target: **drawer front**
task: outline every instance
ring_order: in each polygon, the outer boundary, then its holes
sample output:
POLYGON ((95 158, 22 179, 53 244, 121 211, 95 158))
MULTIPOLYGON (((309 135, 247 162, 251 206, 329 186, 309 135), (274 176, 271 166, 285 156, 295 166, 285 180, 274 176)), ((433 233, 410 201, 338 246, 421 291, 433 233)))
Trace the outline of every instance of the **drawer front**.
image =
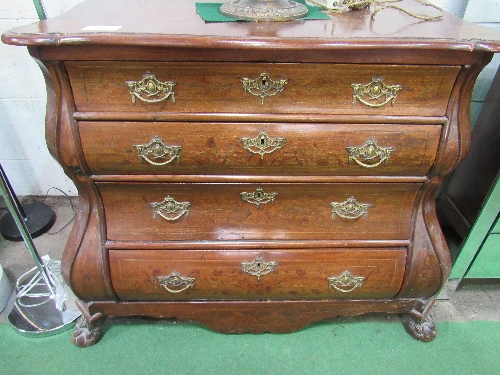
POLYGON ((127 241, 218 240, 292 240, 296 239, 311 240, 331 239, 352 240, 407 240, 409 236, 409 227, 414 200, 421 184, 400 183, 394 184, 252 184, 173 183, 169 184, 123 183, 102 183, 97 183, 104 204, 108 240, 127 241))
POLYGON ((260 251, 151 251, 110 250, 109 257, 113 288, 121 300, 201 300, 209 298, 213 300, 279 300, 302 299, 330 299, 391 298, 395 296, 400 288, 405 270, 406 250, 402 248, 395 249, 303 250, 260 251))
POLYGON ((93 174, 189 174, 228 175, 232 174, 291 175, 425 175, 434 162, 441 131, 441 125, 347 125, 325 124, 272 124, 160 123, 80 122, 79 129, 86 160, 93 174))
POLYGON ((356 65, 331 64, 205 63, 135 62, 65 62, 73 90, 77 111, 134 112, 258 113, 373 114, 396 115, 435 116, 445 115, 452 87, 460 68, 455 66, 407 66, 360 64, 356 65))

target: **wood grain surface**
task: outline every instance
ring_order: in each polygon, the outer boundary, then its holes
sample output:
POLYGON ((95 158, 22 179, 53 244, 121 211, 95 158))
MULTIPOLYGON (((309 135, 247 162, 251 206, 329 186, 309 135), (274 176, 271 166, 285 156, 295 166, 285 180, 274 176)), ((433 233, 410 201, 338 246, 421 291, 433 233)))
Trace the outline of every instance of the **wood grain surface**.
POLYGON ((389 240, 409 238, 410 222, 414 201, 421 184, 284 184, 208 184, 174 183, 169 184, 109 183, 98 182, 97 186, 103 201, 107 225, 107 239, 125 241, 214 240, 255 240, 270 239, 279 240, 364 239, 389 240), (189 212, 174 221, 168 221, 153 213, 152 203, 161 202, 168 196, 179 202, 190 202, 189 212), (342 203, 353 196, 359 204, 370 204, 366 217, 355 219, 344 219, 332 214, 331 202, 342 203), (257 206, 242 199, 241 192, 254 193, 259 187, 266 193, 277 193, 275 201, 257 206))
MULTIPOLYGON (((434 162, 441 130, 440 125, 404 125, 328 124, 306 123, 299 124, 223 123, 176 123, 162 122, 148 123, 110 122, 79 122, 79 130, 86 161, 92 173, 97 175, 114 174, 159 174, 255 175, 298 175, 425 176, 434 162), (154 165, 139 157, 136 145, 147 145, 156 136, 160 137, 166 146, 180 146, 179 158, 165 165, 154 165), (370 168, 362 167, 349 157, 348 147, 361 149, 370 138, 376 141, 378 148, 393 148, 387 161, 381 163, 379 156, 370 160, 360 157, 359 161, 369 165, 381 164, 370 168), (245 149, 242 138, 255 138, 264 130, 269 138, 286 138, 278 150, 270 146, 266 151, 273 151, 262 156, 245 149)), ((168 158, 155 159, 150 155, 150 160, 157 163, 167 162, 168 158)))
MULTIPOLYGON (((388 249, 373 248, 368 250, 358 249, 299 250, 223 251, 123 251, 114 250, 110 251, 110 263, 113 286, 120 299, 125 300, 190 300, 203 299, 226 300, 269 300, 326 299, 391 298, 395 296, 401 285, 405 267, 406 249, 402 248, 388 249), (173 293, 161 286, 158 277, 167 276, 176 271, 182 277, 195 278, 193 286, 182 291, 173 293), (278 262, 273 271, 259 277, 243 272, 242 262, 253 262, 259 255, 266 262, 278 262), (343 292, 329 286, 328 277, 341 275, 345 271, 349 271, 353 276, 366 278, 358 288, 348 282, 345 286, 337 285, 343 292)), ((182 287, 169 286, 174 292, 182 287)))
POLYGON ((460 68, 456 66, 409 66, 341 64, 312 64, 234 63, 230 64, 205 62, 195 63, 143 62, 139 63, 67 62, 66 67, 72 85, 77 111, 159 112, 177 112, 267 113, 305 113, 403 115, 439 116, 445 114, 452 86, 460 68), (175 82, 175 104, 170 98, 158 103, 141 102, 138 98, 134 104, 126 81, 141 81, 146 73, 154 74, 160 82, 175 82), (386 85, 399 85, 403 88, 397 94, 396 104, 374 108, 353 100, 353 84, 369 85, 377 77, 383 78, 386 85), (271 80, 276 81, 283 79, 288 81, 283 91, 271 97, 266 97, 262 104, 260 98, 244 92, 240 78, 258 79, 262 73, 268 73, 271 80))

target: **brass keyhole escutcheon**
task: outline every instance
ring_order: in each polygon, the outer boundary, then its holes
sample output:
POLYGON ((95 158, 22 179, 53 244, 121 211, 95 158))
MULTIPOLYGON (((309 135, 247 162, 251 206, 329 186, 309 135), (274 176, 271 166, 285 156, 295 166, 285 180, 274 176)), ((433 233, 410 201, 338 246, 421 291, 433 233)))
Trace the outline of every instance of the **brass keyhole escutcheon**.
POLYGON ((270 154, 277 150, 281 149, 282 145, 286 142, 286 138, 280 137, 270 138, 266 131, 262 131, 254 138, 249 138, 245 137, 240 139, 245 149, 253 154, 259 154, 262 161, 265 154, 270 154))
POLYGON ((274 202, 279 193, 274 192, 266 193, 263 189, 259 187, 253 192, 244 192, 240 193, 242 200, 249 203, 254 204, 258 207, 263 204, 266 204, 274 202))
POLYGON ((270 78, 268 72, 262 72, 259 77, 255 79, 245 78, 240 78, 243 88, 244 92, 248 93, 261 98, 261 104, 263 104, 266 97, 274 96, 283 91, 290 80, 284 79, 280 79, 275 81, 270 78))
POLYGON ((272 261, 272 262, 265 262, 260 254, 254 261, 250 262, 242 262, 241 267, 243 268, 243 272, 257 277, 258 281, 260 281, 260 277, 268 274, 274 271, 275 267, 279 265, 280 263, 272 261))

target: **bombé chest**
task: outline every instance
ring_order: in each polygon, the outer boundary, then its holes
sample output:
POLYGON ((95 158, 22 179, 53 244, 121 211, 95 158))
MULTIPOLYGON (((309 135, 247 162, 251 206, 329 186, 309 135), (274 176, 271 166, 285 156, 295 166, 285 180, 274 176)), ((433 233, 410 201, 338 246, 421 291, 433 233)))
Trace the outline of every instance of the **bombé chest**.
POLYGON ((383 13, 373 25, 368 12, 352 12, 324 21, 206 24, 196 15, 193 2, 173 1, 186 22, 177 22, 164 2, 122 2, 112 18, 94 14, 95 2, 82 3, 77 21, 71 13, 44 23, 49 30, 33 34, 21 29, 3 36, 7 43, 27 45, 47 78, 48 94, 47 138, 49 149, 78 187, 80 199, 79 212, 63 258, 64 276, 78 298, 83 317, 74 333, 77 345, 92 345, 98 336, 81 333, 99 330, 106 316, 148 315, 198 321, 216 330, 227 332, 288 332, 329 317, 375 312, 408 313, 413 336, 426 342, 436 335, 427 311, 450 271, 450 257, 435 215, 434 198, 437 187, 467 153, 469 138, 469 105, 474 79, 499 46, 497 36, 446 14, 431 30, 402 16, 395 18, 402 28, 391 29, 383 13), (120 21, 123 27, 115 33, 82 32, 84 26, 120 21), (139 27, 129 15, 145 11, 152 22, 139 27), (380 37, 377 27, 394 30, 388 36, 380 37), (470 41, 471 33, 490 42, 470 41))

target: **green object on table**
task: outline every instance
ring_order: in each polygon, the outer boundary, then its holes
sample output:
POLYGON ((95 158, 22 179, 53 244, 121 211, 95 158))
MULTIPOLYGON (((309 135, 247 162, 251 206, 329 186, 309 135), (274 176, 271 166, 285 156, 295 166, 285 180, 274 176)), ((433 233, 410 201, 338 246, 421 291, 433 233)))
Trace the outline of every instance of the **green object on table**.
POLYGON ((34 5, 37 13, 40 20, 44 20, 47 18, 45 10, 43 4, 41 0, 33 0, 34 5))
MULTIPOLYGON (((197 12, 205 22, 233 22, 244 21, 235 18, 231 18, 223 15, 219 12, 219 9, 223 3, 196 3, 196 10, 197 12)), ((299 20, 308 20, 331 19, 328 15, 322 12, 320 7, 308 5, 304 1, 296 0, 297 2, 305 4, 309 11, 307 15, 299 20)))

